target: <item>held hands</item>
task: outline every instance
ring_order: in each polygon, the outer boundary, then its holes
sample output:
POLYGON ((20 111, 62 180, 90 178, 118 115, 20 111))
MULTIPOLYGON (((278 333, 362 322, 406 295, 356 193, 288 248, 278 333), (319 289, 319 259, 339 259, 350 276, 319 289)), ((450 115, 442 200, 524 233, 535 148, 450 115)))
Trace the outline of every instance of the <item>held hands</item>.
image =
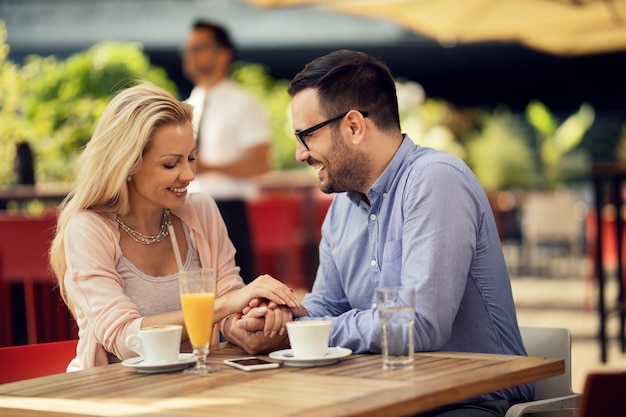
POLYGON ((238 345, 243 348, 250 354, 254 354, 263 353, 288 346, 288 339, 286 333, 286 323, 291 320, 293 316, 288 308, 280 306, 273 308, 269 308, 270 302, 266 301, 261 303, 254 303, 256 307, 247 307, 245 316, 240 313, 233 316, 227 337, 229 341, 238 345))
POLYGON ((308 316, 306 309, 302 306, 292 290, 284 284, 268 275, 261 275, 251 283, 233 294, 235 307, 240 313, 231 316, 227 338, 232 342, 242 347, 250 354, 262 353, 289 346, 286 330, 286 323, 295 317, 308 316))
POLYGON ((306 309, 302 306, 290 309, 283 306, 278 306, 274 303, 266 300, 256 299, 252 299, 249 304, 243 310, 241 315, 236 323, 238 327, 250 332, 261 332, 268 337, 274 337, 277 333, 282 336, 286 333, 286 323, 296 317, 308 316, 306 309))
MULTIPOLYGON (((227 337, 231 342, 236 344, 243 348, 250 354, 256 354, 269 352, 275 350, 289 347, 289 342, 286 330, 286 323, 292 320, 295 314, 292 309, 282 306, 275 306, 271 308, 273 303, 266 300, 253 299, 247 307, 243 309, 243 314, 237 314, 232 317, 227 337)), ((304 308, 300 306, 296 310, 300 316, 308 314, 304 308)))
POLYGON ((286 323, 294 319, 290 309, 280 306, 271 306, 272 302, 265 301, 257 299, 253 299, 250 303, 250 305, 245 308, 236 324, 241 329, 251 332, 261 332, 266 337, 272 338, 277 335, 283 336, 286 332, 286 323))

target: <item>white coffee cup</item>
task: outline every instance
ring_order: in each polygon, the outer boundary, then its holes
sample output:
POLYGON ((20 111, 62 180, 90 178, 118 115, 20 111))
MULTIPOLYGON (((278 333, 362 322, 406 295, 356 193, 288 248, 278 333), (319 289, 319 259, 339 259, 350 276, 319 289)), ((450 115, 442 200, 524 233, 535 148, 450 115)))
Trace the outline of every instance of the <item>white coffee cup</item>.
POLYGON ((156 325, 139 329, 136 333, 128 336, 125 341, 127 347, 141 356, 145 364, 162 364, 173 363, 177 361, 179 356, 182 330, 182 325, 156 325))
POLYGON ((331 327, 331 321, 314 320, 298 321, 288 322, 286 326, 293 356, 297 358, 322 358, 327 354, 331 327))

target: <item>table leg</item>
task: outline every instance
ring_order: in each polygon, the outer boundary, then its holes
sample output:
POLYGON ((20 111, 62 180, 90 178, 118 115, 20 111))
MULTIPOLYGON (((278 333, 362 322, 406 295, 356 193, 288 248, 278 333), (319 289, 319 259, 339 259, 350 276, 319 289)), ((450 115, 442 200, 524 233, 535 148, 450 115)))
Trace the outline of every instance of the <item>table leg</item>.
POLYGON ((612 185, 613 202, 615 202, 616 210, 616 231, 617 265, 616 277, 618 286, 618 296, 616 302, 616 306, 620 322, 619 333, 621 352, 626 352, 626 342, 625 331, 626 311, 624 306, 623 265, 623 242, 622 238, 623 222, 622 213, 623 203, 620 190, 621 181, 617 178, 613 178, 612 185))
POLYGON ((601 363, 606 363, 607 359, 606 332, 606 315, 604 295, 604 278, 602 242, 603 242, 602 229, 602 209, 603 205, 602 190, 603 186, 602 181, 596 179, 594 182, 597 232, 596 233, 596 256, 595 269, 598 287, 598 298, 599 328, 598 337, 600 342, 601 358, 601 363))

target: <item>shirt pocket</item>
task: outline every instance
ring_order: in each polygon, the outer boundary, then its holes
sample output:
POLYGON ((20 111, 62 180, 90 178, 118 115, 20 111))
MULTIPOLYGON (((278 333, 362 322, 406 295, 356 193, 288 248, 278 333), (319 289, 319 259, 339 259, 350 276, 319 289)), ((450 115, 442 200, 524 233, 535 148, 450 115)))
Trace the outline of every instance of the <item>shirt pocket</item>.
POLYGON ((402 260, 402 239, 395 240, 386 242, 384 246, 382 259, 383 261, 381 271, 382 269, 381 286, 397 286, 401 284, 402 260))

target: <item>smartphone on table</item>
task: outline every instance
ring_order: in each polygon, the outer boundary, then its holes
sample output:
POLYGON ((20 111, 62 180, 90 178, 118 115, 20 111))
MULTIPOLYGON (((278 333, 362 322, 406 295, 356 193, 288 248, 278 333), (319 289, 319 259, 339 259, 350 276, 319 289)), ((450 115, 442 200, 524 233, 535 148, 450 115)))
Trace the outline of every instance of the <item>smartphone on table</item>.
POLYGON ((257 357, 243 357, 241 358, 230 359, 226 359, 222 362, 227 365, 244 371, 254 371, 259 370, 270 369, 279 367, 280 363, 268 361, 257 357))

